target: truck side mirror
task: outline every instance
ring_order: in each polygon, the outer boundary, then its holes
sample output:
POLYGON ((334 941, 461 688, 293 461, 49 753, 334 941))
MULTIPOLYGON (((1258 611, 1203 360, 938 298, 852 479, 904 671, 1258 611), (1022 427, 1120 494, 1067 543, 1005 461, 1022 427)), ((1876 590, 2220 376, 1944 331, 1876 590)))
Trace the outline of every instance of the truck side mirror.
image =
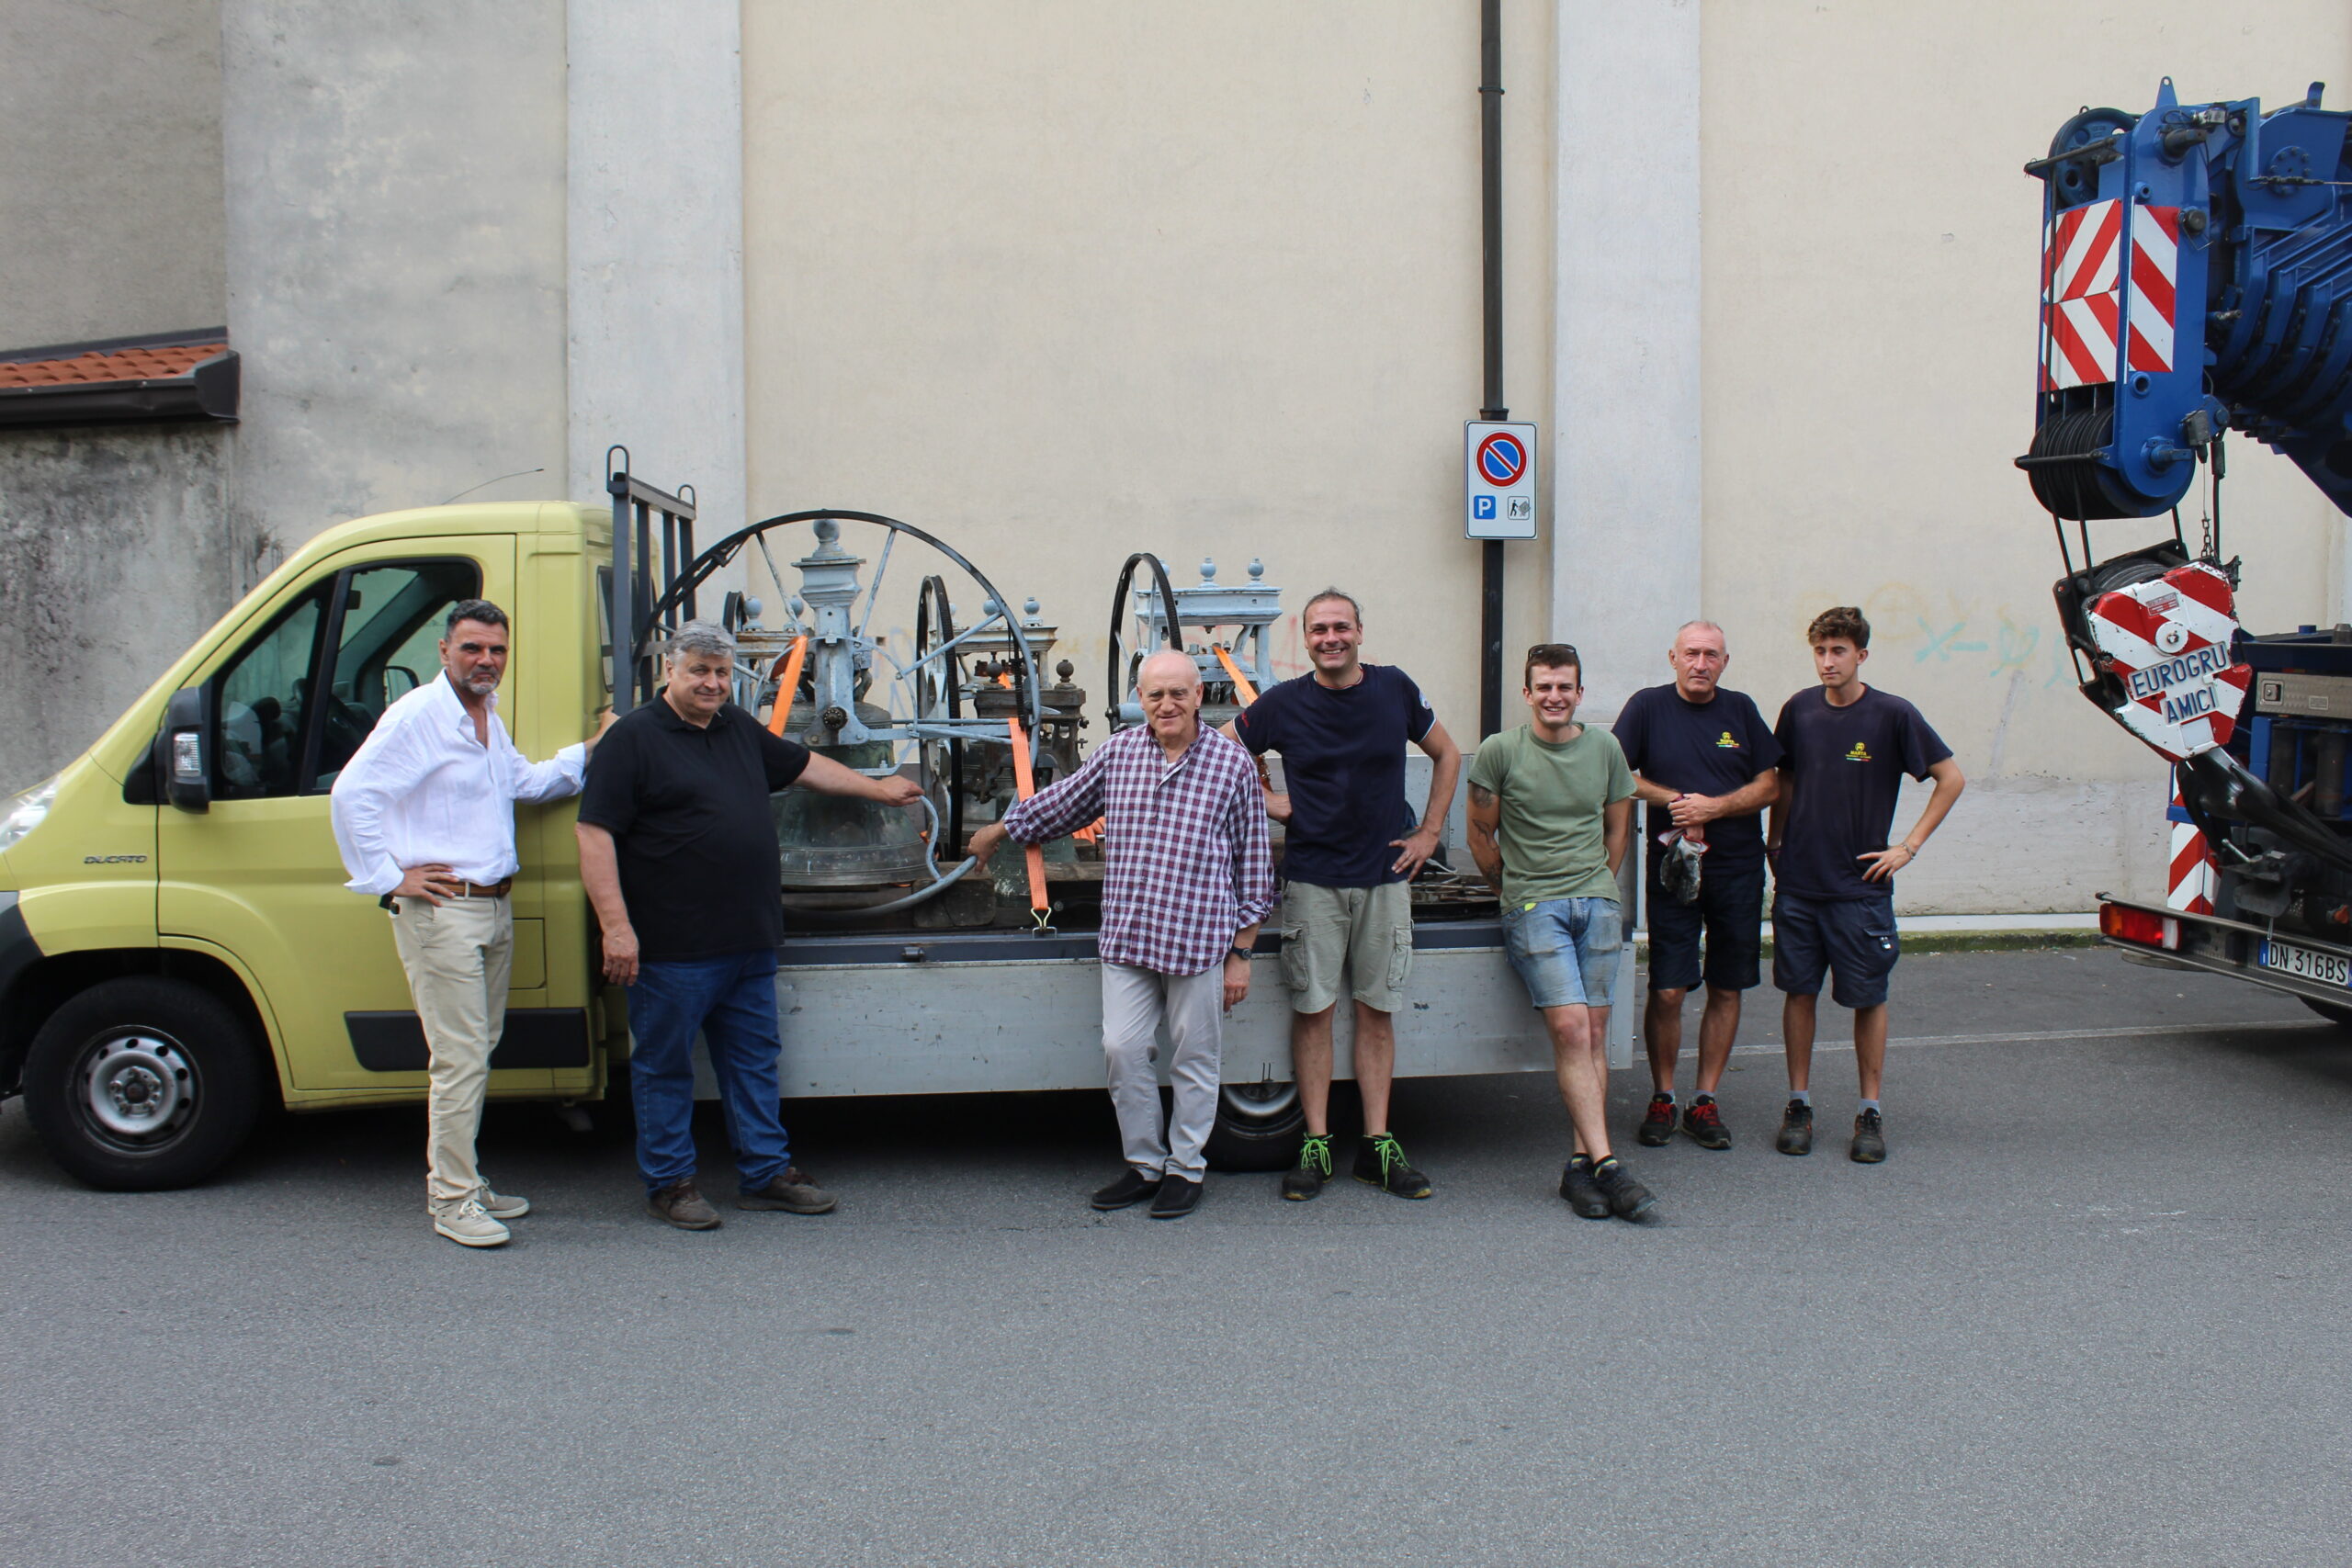
POLYGON ((210 684, 177 692, 171 697, 154 756, 160 795, 175 807, 194 812, 209 811, 213 695, 210 684))

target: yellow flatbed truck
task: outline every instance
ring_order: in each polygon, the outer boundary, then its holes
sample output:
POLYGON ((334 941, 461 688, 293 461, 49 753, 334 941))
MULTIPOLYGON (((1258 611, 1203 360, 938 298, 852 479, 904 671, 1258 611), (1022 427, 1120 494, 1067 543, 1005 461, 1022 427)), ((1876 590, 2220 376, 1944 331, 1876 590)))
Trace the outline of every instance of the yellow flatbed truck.
MULTIPOLYGON (((524 754, 539 759, 586 735, 612 692, 612 516, 600 507, 548 502, 449 506, 392 513, 328 528, 298 550, 177 660, 89 750, 50 780, 0 805, 0 1098, 21 1094, 41 1141, 66 1170, 102 1188, 156 1189, 198 1181, 239 1148, 266 1108, 306 1111, 423 1101, 427 1048, 378 901, 348 892, 331 831, 328 790, 387 705, 440 672, 435 645, 451 604, 479 595, 510 610, 514 651, 500 708, 524 754)), ((908 931, 798 933, 786 939, 779 983, 786 1094, 803 1096, 1093 1088, 1102 1083, 1092 933, 908 931)), ((518 808, 513 988, 506 1032, 492 1061, 491 1098, 571 1102, 599 1100, 628 1055, 625 1002, 592 968, 594 938, 566 803, 518 808)), ((1550 1070, 1550 1052, 1504 962, 1494 920, 1420 926, 1404 1074, 1550 1070)), ((1227 1164, 1271 1166, 1296 1138, 1277 938, 1269 927, 1250 998, 1227 1027, 1226 1112, 1218 1133, 1227 1164)))

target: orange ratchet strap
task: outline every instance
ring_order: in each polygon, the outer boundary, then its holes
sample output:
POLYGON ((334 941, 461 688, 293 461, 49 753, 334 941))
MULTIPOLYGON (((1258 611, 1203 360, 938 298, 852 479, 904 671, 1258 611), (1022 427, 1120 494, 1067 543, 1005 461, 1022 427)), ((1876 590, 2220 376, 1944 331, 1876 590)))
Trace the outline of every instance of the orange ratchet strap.
POLYGON ((780 738, 784 736, 789 714, 796 697, 808 641, 807 633, 797 637, 786 660, 768 727, 773 734, 780 738))
MULTIPOLYGON (((1032 915, 1037 934, 1051 933, 1051 908, 1046 894, 1042 849, 1037 843, 1023 846, 1032 915)), ((1017 714, 1007 718, 1015 777, 1017 799, 1027 800, 1035 794, 1034 773, 1024 728, 1017 714)), ((1000 675, 1000 683, 1011 687, 1009 675, 1000 675)))

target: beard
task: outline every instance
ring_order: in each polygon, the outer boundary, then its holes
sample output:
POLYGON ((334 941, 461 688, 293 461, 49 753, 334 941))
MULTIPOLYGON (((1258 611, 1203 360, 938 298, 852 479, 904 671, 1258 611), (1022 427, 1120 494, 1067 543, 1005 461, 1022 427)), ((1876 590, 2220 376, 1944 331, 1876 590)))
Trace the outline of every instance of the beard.
POLYGON ((488 670, 478 670, 471 674, 459 678, 458 683, 467 691, 478 696, 487 697, 494 692, 499 682, 499 672, 488 670))

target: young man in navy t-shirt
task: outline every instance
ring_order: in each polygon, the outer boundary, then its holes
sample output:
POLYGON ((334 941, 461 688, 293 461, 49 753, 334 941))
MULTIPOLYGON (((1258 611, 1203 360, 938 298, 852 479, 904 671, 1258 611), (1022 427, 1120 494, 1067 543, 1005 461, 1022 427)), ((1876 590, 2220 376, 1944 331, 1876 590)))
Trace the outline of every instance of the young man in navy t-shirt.
POLYGON ((1649 939, 1648 997, 1643 1029, 1655 1088, 1637 1141, 1653 1147, 1669 1142, 1676 1124, 1675 1077, 1682 1037, 1682 1005, 1690 989, 1704 981, 1694 1098, 1682 1117, 1684 1130, 1703 1147, 1721 1150, 1732 1145, 1714 1100, 1739 1028, 1743 991, 1758 984, 1766 864, 1761 814, 1777 797, 1781 747, 1750 697, 1718 684, 1729 660, 1723 628, 1702 619, 1679 627, 1668 657, 1676 680, 1634 693, 1611 728, 1638 777, 1637 795, 1648 803, 1645 895, 1649 939), (1665 840, 1678 832, 1699 848, 1697 886, 1680 889, 1663 874, 1676 852, 1665 840))
POLYGON ((1333 1066, 1333 1015, 1344 980, 1354 1005, 1353 1067, 1363 1108, 1365 1135, 1352 1168, 1357 1179, 1404 1198, 1427 1198, 1430 1183, 1404 1158, 1387 1117, 1395 1053, 1393 1015, 1401 1006, 1414 946, 1408 882, 1436 850, 1461 766, 1461 754, 1415 683, 1400 669, 1361 662, 1362 615, 1351 596, 1331 588, 1310 599, 1301 614, 1301 632, 1315 670, 1266 690, 1225 729, 1255 753, 1277 751, 1283 759, 1285 795, 1268 795, 1268 812, 1284 824, 1282 969, 1293 1000, 1292 1053, 1306 1131, 1299 1162, 1282 1180, 1284 1199, 1311 1200, 1333 1174, 1328 1110, 1333 1066), (1405 747, 1417 744, 1434 762, 1430 795, 1417 827, 1404 792, 1405 747))
POLYGON ((1818 994, 1826 969, 1834 974, 1833 998, 1855 1011, 1855 1044, 1861 1098, 1849 1156, 1858 1163, 1877 1163, 1886 1156, 1880 1097, 1887 1030, 1888 978, 1900 953, 1893 906, 1893 875, 1911 863, 1965 787, 1950 749, 1910 703, 1864 685, 1858 673, 1868 656, 1870 627, 1858 607, 1841 605, 1817 615, 1807 632, 1821 685, 1788 699, 1774 730, 1782 750, 1781 796, 1773 810, 1769 840, 1776 880, 1774 985, 1784 993, 1783 1028, 1792 1093, 1777 1145, 1783 1154, 1807 1155, 1813 1139, 1809 1073, 1818 994), (1889 844, 1902 777, 1934 780, 1931 797, 1907 835, 1889 844))

